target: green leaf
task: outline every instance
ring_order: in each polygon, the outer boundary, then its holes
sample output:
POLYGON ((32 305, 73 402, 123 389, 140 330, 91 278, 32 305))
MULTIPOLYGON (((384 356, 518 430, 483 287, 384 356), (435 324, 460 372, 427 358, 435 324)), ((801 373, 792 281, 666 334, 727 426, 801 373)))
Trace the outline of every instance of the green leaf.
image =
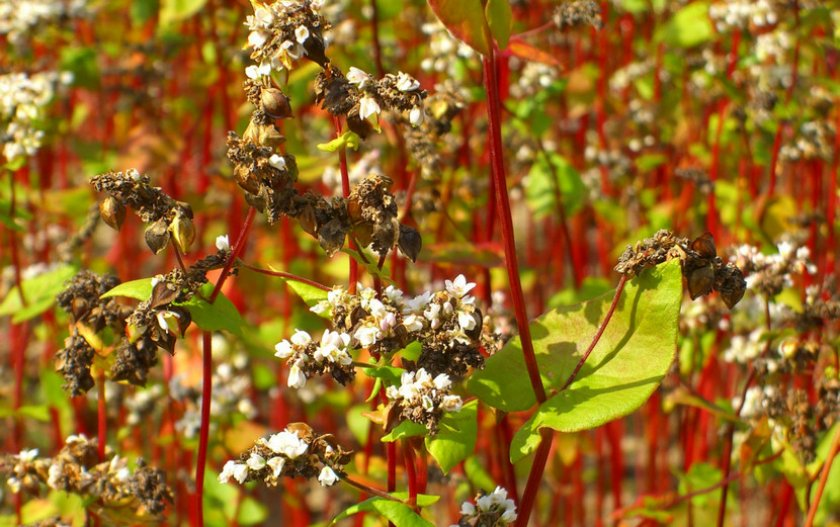
POLYGON ((326 143, 318 144, 317 148, 322 151, 331 152, 336 152, 343 148, 349 148, 353 150, 358 150, 362 139, 354 132, 349 130, 346 131, 340 136, 326 143))
POLYGON ((561 291, 553 295, 547 302, 547 306, 552 308, 557 307, 578 304, 604 294, 612 289, 611 285, 607 279, 600 277, 585 277, 579 289, 569 288, 561 291))
POLYGON ((436 16, 454 36, 482 54, 489 55, 491 49, 490 44, 487 40, 484 29, 485 19, 481 0, 427 0, 436 16))
POLYGON ((68 264, 64 264, 54 268, 49 271, 24 280, 20 283, 26 302, 26 307, 22 303, 19 290, 16 286, 12 288, 0 304, 0 317, 12 315, 12 323, 19 323, 33 318, 48 310, 54 303, 57 295, 64 289, 65 283, 75 275, 77 271, 76 267, 68 264))
POLYGON ((150 277, 121 283, 100 296, 103 299, 113 297, 126 297, 136 299, 142 301, 148 300, 151 296, 152 292, 152 278, 150 277))
MULTIPOLYGON (((211 305, 201 295, 197 294, 185 302, 172 304, 186 308, 189 312, 193 322, 204 331, 218 331, 225 330, 242 337, 242 327, 244 323, 236 307, 224 294, 219 294, 211 305)), ((201 294, 209 298, 214 287, 212 283, 206 283, 200 289, 201 294)))
POLYGON ((512 11, 508 0, 488 0, 485 10, 485 15, 492 35, 496 41, 501 51, 507 47, 511 33, 513 18, 512 11))
POLYGON ((200 11, 206 4, 208 0, 161 0, 160 25, 164 26, 185 20, 191 17, 200 11))
POLYGON ((134 0, 131 4, 130 11, 131 17, 134 22, 138 24, 142 24, 150 20, 159 9, 159 0, 134 0))
MULTIPOLYGON (((280 277, 309 307, 317 305, 319 303, 328 299, 328 292, 320 288, 301 281, 290 278, 280 277)), ((326 312, 320 314, 325 318, 330 318, 330 313, 326 312)), ((269 264, 269 269, 276 271, 280 270, 275 268, 269 264)))
MULTIPOLYGON (((670 366, 675 352, 678 313, 682 294, 682 277, 679 262, 673 261, 647 271, 627 284, 611 320, 598 343, 573 384, 544 403, 514 438, 511 457, 515 461, 534 449, 539 440, 539 428, 548 427, 565 432, 590 429, 634 411, 650 396, 670 366)), ((557 308, 543 315, 531 324, 535 351, 543 383, 549 393, 560 388, 572 372, 591 341, 610 305, 613 294, 609 293, 578 306, 557 308)), ((467 385, 468 390, 488 405, 508 412, 528 409, 536 403, 528 378, 518 337, 486 361, 485 368, 472 376, 467 385)))
POLYGON ((374 378, 381 379, 391 385, 396 386, 400 386, 401 382, 401 376, 405 371, 404 369, 391 366, 384 365, 382 366, 372 367, 363 369, 364 373, 370 377, 374 378))
POLYGON ((656 40, 664 42, 670 46, 684 48, 693 47, 709 41, 714 37, 714 31, 708 13, 710 3, 703 1, 691 3, 679 9, 672 18, 657 31, 656 40))
POLYGON ((417 361, 422 351, 422 344, 418 341, 413 341, 400 351, 400 355, 404 360, 417 361))
POLYGON ((577 170, 563 157, 552 152, 548 158, 540 156, 530 169, 528 176, 526 190, 526 199, 536 218, 543 218, 557 213, 558 207, 558 195, 565 209, 566 216, 570 216, 579 210, 583 203, 586 193, 586 188, 577 170))
POLYGON ((425 441, 427 449, 440 466, 444 474, 448 473, 452 468, 472 454, 475 448, 477 433, 477 401, 473 400, 463 406, 459 412, 447 412, 440 421, 438 433, 433 437, 427 437, 425 441))
POLYGON ((411 421, 405 420, 398 425, 389 433, 381 438, 381 442, 392 442, 404 438, 422 436, 426 434, 427 430, 425 426, 411 421))
POLYGON ((268 515, 267 507, 255 499, 250 497, 246 497, 239 506, 237 518, 237 525, 254 525, 261 524, 267 519, 268 515))
POLYGON ((493 477, 482 465, 477 456, 473 456, 464 461, 464 470, 467 477, 474 487, 482 490, 487 493, 491 493, 496 488, 496 483, 493 477))
MULTIPOLYGON (((701 462, 697 462, 692 465, 686 474, 679 476, 679 490, 680 494, 688 494, 695 491, 711 487, 722 480, 722 475, 721 470, 713 465, 701 462)), ((692 503, 697 506, 704 506, 708 504, 710 496, 707 492, 691 498, 692 503)))
POLYGON ((331 521, 330 525, 334 525, 339 521, 362 512, 369 512, 376 513, 384 517, 391 522, 397 527, 434 527, 434 525, 417 514, 408 505, 398 502, 379 497, 375 497, 351 506, 338 515, 331 521))

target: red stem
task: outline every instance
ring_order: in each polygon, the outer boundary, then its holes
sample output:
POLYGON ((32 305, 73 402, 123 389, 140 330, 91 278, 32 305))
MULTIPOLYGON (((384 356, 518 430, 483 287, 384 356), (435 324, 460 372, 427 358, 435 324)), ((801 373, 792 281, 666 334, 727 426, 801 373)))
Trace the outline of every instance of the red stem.
POLYGON ((106 406, 105 391, 105 379, 104 372, 101 372, 98 376, 98 396, 97 400, 98 418, 98 433, 97 448, 99 460, 101 462, 105 460, 105 449, 107 438, 106 406))
MULTIPOLYGON (((340 169, 342 184, 342 193, 345 198, 349 197, 350 193, 350 187, 349 176, 346 152, 346 147, 340 146, 339 153, 340 169)), ((356 285, 358 281, 358 264, 354 258, 349 257, 349 277, 348 292, 355 295, 356 285)), ((335 116, 333 120, 336 136, 340 138, 342 127, 339 117, 335 116)), ((357 249, 351 237, 349 241, 349 248, 355 250, 357 249)))
POLYGON ((195 510, 197 527, 203 527, 203 493, 208 441, 209 437, 209 425, 212 388, 212 334, 206 330, 202 335, 203 352, 202 363, 202 373, 203 377, 201 407, 201 424, 199 434, 199 447, 197 455, 196 476, 196 493, 195 510))
POLYGON ((407 475, 409 496, 409 505, 416 508, 418 487, 417 476, 415 465, 414 452, 409 439, 408 439, 403 442, 404 461, 407 475))
POLYGON ((804 527, 813 527, 819 504, 828 481, 828 477, 834 460, 840 448, 840 427, 835 432, 829 452, 821 472, 819 483, 813 500, 812 500, 804 527))

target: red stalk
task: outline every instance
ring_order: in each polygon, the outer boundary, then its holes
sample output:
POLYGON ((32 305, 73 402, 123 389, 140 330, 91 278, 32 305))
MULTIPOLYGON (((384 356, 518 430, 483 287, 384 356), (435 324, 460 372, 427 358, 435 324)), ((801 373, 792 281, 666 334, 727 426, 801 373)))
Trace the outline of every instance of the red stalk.
MULTIPOLYGON (((349 176, 346 152, 346 147, 340 146, 339 153, 340 170, 342 181, 342 194, 346 199, 350 194, 350 187, 349 176)), ((348 292, 353 295, 356 290, 356 285, 358 281, 358 264, 354 258, 348 256, 349 264, 348 292)), ((339 117, 334 117, 333 121, 335 129, 336 137, 341 137, 342 126, 339 117)), ((356 246, 351 237, 349 243, 349 248, 355 250, 356 246)))
POLYGON ((97 400, 98 422, 97 449, 100 463, 105 460, 105 449, 107 438, 107 421, 105 391, 105 376, 103 371, 98 376, 98 396, 97 400))
POLYGON ((840 429, 838 429, 834 435, 829 452, 821 472, 819 482, 813 499, 810 506, 804 527, 813 527, 819 504, 826 486, 831 468, 840 447, 840 429))
POLYGON ((414 453, 413 449, 410 443, 410 439, 406 439, 403 443, 404 462, 407 475, 409 498, 409 503, 411 507, 416 507, 417 502, 418 484, 414 453))

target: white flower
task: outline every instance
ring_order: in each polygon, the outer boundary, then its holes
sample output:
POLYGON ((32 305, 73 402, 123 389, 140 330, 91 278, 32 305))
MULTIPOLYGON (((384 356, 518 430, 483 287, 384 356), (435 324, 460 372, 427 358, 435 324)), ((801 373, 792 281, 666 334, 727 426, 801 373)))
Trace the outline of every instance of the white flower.
POLYGON ((411 315, 407 315, 403 320, 403 325, 409 333, 420 331, 423 329, 423 318, 413 314, 411 315))
POLYGON ((420 106, 415 106, 410 110, 409 115, 409 121, 412 126, 418 126, 424 121, 425 115, 424 109, 420 106))
POLYGON ((415 297, 406 302, 402 313, 409 313, 418 314, 422 313, 431 300, 432 293, 427 291, 422 294, 415 297))
POLYGON ((309 38, 310 34, 309 29, 305 26, 298 26, 295 30, 295 38, 299 44, 304 44, 307 39, 309 38))
POLYGON ((232 477, 241 484, 244 482, 248 474, 248 466, 244 464, 229 460, 224 466, 218 478, 220 483, 228 483, 231 477, 232 477))
POLYGON ((299 365, 300 361, 293 363, 290 369, 287 383, 289 387, 297 389, 301 389, 305 386, 307 379, 306 375, 304 374, 299 365))
POLYGON ((267 465, 272 469, 272 474, 275 478, 280 476, 284 466, 285 462, 285 458, 279 456, 271 458, 267 461, 267 465))
POLYGON ((229 236, 226 234, 217 237, 215 241, 215 245, 218 251, 226 252, 231 250, 229 236))
POLYGON ((322 486, 328 487, 334 485, 338 481, 338 477, 331 467, 325 466, 321 471, 318 477, 318 481, 320 482, 322 486))
POLYGON ((442 391, 447 390, 451 385, 451 381, 449 377, 446 373, 441 373, 434 378, 433 383, 436 389, 442 391))
POLYGON ((263 47, 271 34, 259 30, 255 30, 250 33, 248 39, 248 43, 251 47, 255 49, 259 49, 263 47))
POLYGON ((255 80, 261 77, 266 76, 270 76, 271 72, 271 66, 267 63, 263 63, 258 66, 256 65, 250 65, 245 69, 245 73, 248 78, 255 80))
POLYGON ((284 157, 277 154, 272 154, 269 159, 269 165, 276 169, 281 171, 285 170, 287 165, 286 161, 284 157))
POLYGON ((399 72, 396 85, 397 89, 403 92, 413 91, 418 89, 421 83, 409 75, 403 72, 399 72))
POLYGON ((292 343, 297 346, 304 347, 309 345, 312 341, 311 337, 307 332, 295 329, 295 332, 290 339, 292 343))
POLYGON ((294 459, 305 453, 308 448, 308 444, 300 438, 296 432, 285 430, 277 434, 272 435, 267 442, 267 446, 275 453, 284 455, 290 459, 294 459))
POLYGON ((445 280, 445 289, 451 294, 459 298, 463 297, 465 295, 477 285, 474 283, 468 283, 463 274, 459 274, 454 281, 445 280))
POLYGON ((369 96, 366 95, 361 98, 360 102, 359 111, 359 115, 362 120, 367 119, 369 116, 378 114, 382 111, 380 107, 376 100, 369 96))
POLYGON ((429 322, 432 329, 436 329, 443 323, 440 319, 440 314, 441 308, 440 304, 435 303, 429 305, 428 309, 425 310, 423 314, 424 316, 429 322))
POLYGON ((466 516, 470 516, 474 514, 476 510, 474 505, 472 503, 467 501, 462 503, 460 510, 461 515, 466 516))
POLYGON ((362 347, 369 347, 376 343, 379 332, 379 328, 372 326, 360 326, 354 334, 354 337, 362 347))
POLYGON ((284 340, 275 345, 275 356, 281 359, 285 359, 294 354, 294 350, 291 344, 288 340, 284 340))
POLYGON ((267 9, 263 7, 257 7, 255 11, 253 18, 253 22, 257 25, 264 27, 267 27, 271 25, 274 19, 273 14, 267 9))
POLYGON ((350 68, 346 76, 347 81, 361 89, 364 85, 367 80, 371 79, 369 75, 363 71, 355 67, 350 67, 350 68))
POLYGON ((21 486, 21 482, 17 477, 11 477, 7 479, 6 483, 12 493, 16 494, 20 492, 21 486))
POLYGON ((249 468, 254 471, 258 471, 266 466, 266 460, 260 455, 255 452, 252 452, 246 463, 249 468))
POLYGON ((463 311, 458 311, 458 319, 459 325, 463 330, 468 331, 473 330, 476 326, 476 320, 472 313, 470 313, 463 311))
POLYGON ((33 449, 29 450, 22 450, 18 455, 18 459, 23 462, 28 462, 33 460, 37 457, 39 453, 39 449, 33 449))
POLYGON ((59 490, 61 485, 61 479, 63 475, 63 464, 59 463, 53 463, 50 467, 48 473, 47 485, 53 489, 59 490))

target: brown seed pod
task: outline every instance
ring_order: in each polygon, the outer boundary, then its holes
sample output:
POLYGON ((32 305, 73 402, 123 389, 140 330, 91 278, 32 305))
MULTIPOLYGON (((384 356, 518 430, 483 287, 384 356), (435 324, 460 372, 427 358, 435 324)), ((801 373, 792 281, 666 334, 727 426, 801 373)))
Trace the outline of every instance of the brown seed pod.
POLYGON ((119 230, 125 219, 126 213, 126 209, 122 202, 121 202, 112 196, 107 196, 99 205, 100 216, 110 227, 116 230, 119 230))
POLYGON ((168 243, 170 238, 170 233, 166 222, 163 218, 148 226, 145 231, 144 236, 148 247, 156 254, 162 251, 168 243))
POLYGON ((411 227, 404 225, 400 225, 399 232, 398 246, 400 251, 413 262, 416 262, 422 247, 422 239, 418 231, 411 227))
POLYGON ((697 252, 701 257, 708 258, 713 258, 717 255, 713 237, 710 232, 706 232, 691 243, 691 249, 697 252))
POLYGON ((687 278, 689 293, 692 300, 710 293, 713 289, 715 279, 715 275, 712 265, 702 266, 691 271, 687 278))
POLYGON ((273 87, 263 89, 260 94, 260 105, 265 114, 274 119, 284 119, 292 116, 292 112, 290 104, 289 98, 278 89, 273 87))

